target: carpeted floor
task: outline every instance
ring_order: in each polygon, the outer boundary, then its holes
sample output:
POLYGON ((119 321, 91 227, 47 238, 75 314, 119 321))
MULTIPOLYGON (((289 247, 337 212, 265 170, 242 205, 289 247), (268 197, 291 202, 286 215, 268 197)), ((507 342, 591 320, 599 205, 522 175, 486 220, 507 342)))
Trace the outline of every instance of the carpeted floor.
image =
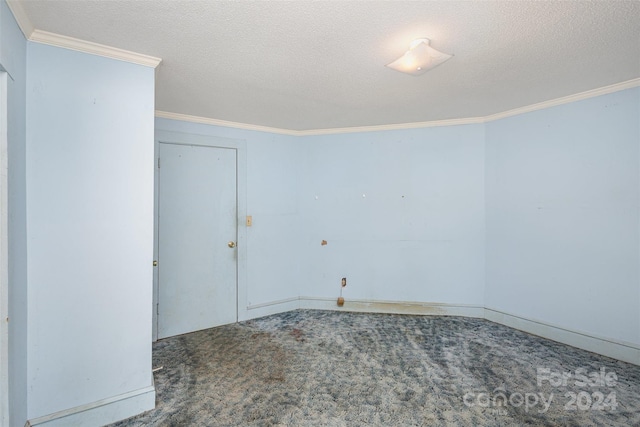
POLYGON ((395 315, 299 310, 166 339, 155 343, 153 349, 154 367, 164 367, 155 374, 158 406, 153 410, 114 425, 122 426, 524 426, 640 426, 640 367, 611 359, 531 335, 484 320, 455 317, 395 315))

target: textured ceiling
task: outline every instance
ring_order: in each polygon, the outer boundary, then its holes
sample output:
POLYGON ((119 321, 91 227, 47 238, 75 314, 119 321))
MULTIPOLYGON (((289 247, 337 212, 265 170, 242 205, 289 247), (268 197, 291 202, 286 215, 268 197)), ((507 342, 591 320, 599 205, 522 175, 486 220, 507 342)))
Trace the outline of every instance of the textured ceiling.
POLYGON ((89 1, 27 0, 22 5, 35 28, 162 58, 156 81, 156 110, 293 130, 305 130, 418 122, 486 116, 640 77, 640 1, 632 1, 318 1, 89 1), (420 77, 401 74, 384 66, 402 54, 414 38, 430 38, 432 47, 456 56, 420 77))

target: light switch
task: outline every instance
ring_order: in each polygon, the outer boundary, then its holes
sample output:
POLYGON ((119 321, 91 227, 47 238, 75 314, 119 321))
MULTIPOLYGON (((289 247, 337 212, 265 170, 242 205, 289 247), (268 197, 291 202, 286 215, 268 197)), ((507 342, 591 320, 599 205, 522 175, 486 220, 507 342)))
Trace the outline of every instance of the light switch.
POLYGON ((246 226, 248 227, 252 226, 252 216, 247 216, 246 219, 246 226))

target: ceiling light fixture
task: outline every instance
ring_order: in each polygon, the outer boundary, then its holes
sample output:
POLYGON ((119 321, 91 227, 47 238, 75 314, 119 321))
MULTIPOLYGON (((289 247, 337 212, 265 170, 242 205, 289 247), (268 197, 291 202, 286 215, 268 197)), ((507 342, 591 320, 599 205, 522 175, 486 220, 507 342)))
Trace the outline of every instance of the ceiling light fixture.
POLYGON ((424 38, 415 40, 409 45, 409 50, 405 52, 403 56, 385 66, 401 72, 417 76, 422 74, 431 69, 441 64, 449 59, 453 56, 439 51, 433 48, 429 44, 431 40, 424 38))

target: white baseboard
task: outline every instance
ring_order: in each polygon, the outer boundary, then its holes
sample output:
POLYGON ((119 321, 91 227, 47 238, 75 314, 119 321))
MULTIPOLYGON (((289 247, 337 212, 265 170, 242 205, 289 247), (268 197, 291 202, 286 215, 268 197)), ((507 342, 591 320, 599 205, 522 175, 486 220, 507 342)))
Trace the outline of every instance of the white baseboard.
POLYGON ((240 321, 252 319, 295 310, 299 308, 299 297, 294 297, 286 299, 279 300, 258 304, 248 305, 243 317, 240 321))
POLYGON ((484 307, 473 305, 417 302, 347 299, 342 307, 337 307, 337 299, 331 298, 302 296, 247 306, 245 318, 239 320, 246 320, 298 309, 334 310, 338 311, 380 313, 399 314, 460 316, 482 318, 484 314, 484 307))
POLYGON ((484 314, 484 308, 481 306, 461 304, 430 303, 422 302, 391 301, 383 300, 368 300, 346 299, 342 307, 337 306, 337 298, 300 297, 300 308, 307 309, 334 310, 339 311, 358 312, 400 314, 424 315, 462 316, 469 317, 482 318, 484 314))
POLYGON ((575 347, 636 365, 640 365, 640 346, 630 343, 608 338, 596 336, 582 332, 570 330, 559 326, 518 316, 500 311, 495 309, 484 308, 484 318, 491 321, 525 332, 575 347))
POLYGON ((337 307, 337 298, 309 297, 301 296, 287 299, 249 306, 246 311, 248 319, 299 309, 333 310, 338 311, 399 314, 460 316, 484 319, 555 341, 640 366, 640 346, 631 343, 571 330, 555 325, 523 317, 478 305, 417 302, 346 299, 342 307, 337 307))
POLYGON ((65 410, 30 420, 26 423, 25 427, 30 427, 43 426, 49 427, 100 426, 116 422, 155 408, 155 388, 152 384, 151 386, 120 395, 65 410))

